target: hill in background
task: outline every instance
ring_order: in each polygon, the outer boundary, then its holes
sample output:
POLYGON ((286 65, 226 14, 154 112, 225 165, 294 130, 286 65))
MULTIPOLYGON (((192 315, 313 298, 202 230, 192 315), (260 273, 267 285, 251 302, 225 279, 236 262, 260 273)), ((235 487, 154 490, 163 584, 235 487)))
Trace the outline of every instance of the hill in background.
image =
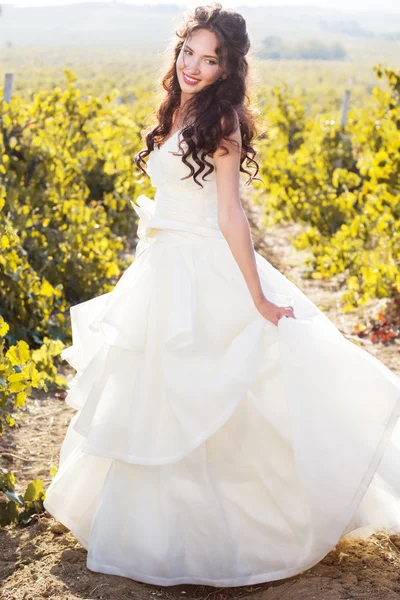
MULTIPOLYGON (((0 33, 0 46, 42 45, 75 47, 94 46, 108 47, 121 45, 143 50, 162 50, 174 35, 174 31, 181 21, 185 8, 176 4, 143 6, 114 2, 83 3, 79 4, 41 7, 16 7, 9 4, 1 4, 0 33)), ((288 6, 238 7, 239 11, 245 16, 255 52, 265 56, 263 40, 274 36, 286 43, 297 43, 303 41, 310 43, 340 44, 352 53, 357 52, 380 53, 388 55, 400 49, 400 12, 373 11, 356 13, 306 5, 299 7, 288 6)))

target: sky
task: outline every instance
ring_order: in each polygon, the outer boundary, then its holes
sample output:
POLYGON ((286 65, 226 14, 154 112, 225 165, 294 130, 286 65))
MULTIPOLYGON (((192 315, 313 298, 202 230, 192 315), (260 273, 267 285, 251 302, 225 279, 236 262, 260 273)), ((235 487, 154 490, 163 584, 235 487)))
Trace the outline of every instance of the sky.
MULTIPOLYGON (((249 6, 301 6, 305 5, 312 6, 317 6, 323 8, 338 8, 342 10, 347 10, 366 11, 383 9, 387 10, 400 11, 400 5, 399 0, 274 0, 219 0, 224 7, 249 6)), ((182 6, 193 7, 203 4, 207 4, 207 0, 117 0, 121 2, 128 4, 150 5, 155 4, 177 4, 182 6)), ((43 6, 72 4, 82 2, 82 0, 6 0, 0 4, 9 4, 20 7, 27 6, 43 6)), ((109 0, 83 0, 87 2, 111 1, 109 0)))

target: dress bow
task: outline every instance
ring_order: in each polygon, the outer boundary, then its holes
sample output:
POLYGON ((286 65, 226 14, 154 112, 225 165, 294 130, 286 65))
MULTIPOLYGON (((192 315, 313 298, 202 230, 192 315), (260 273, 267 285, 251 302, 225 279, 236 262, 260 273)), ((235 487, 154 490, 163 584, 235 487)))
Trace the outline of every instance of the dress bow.
POLYGON ((137 232, 137 234, 139 241, 136 247, 136 258, 145 250, 152 241, 154 241, 157 229, 151 226, 151 220, 154 214, 155 208, 155 201, 143 194, 140 194, 136 200, 136 205, 131 199, 131 205, 139 217, 137 232))

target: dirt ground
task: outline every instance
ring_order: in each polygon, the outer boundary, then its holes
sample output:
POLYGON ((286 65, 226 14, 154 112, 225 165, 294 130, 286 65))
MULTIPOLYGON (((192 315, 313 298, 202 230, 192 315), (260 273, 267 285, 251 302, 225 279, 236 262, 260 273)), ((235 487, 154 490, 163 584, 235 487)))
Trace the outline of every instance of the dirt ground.
MULTIPOLYGON (((86 552, 67 529, 45 512, 28 526, 21 528, 7 527, 0 530, 0 598, 7 600, 38 600, 44 598, 55 600, 75 600, 104 599, 121 600, 149 598, 188 598, 219 600, 243 597, 266 600, 400 600, 400 535, 376 534, 365 540, 342 540, 319 564, 297 576, 284 580, 247 587, 227 588, 214 588, 210 586, 184 585, 169 587, 159 587, 120 577, 90 572, 86 566, 86 552)), ((75 411, 64 403, 65 392, 53 394, 37 393, 18 413, 18 426, 0 438, 0 464, 13 470, 18 475, 18 491, 22 491, 28 482, 36 478, 42 479, 47 487, 50 482, 49 468, 58 464, 59 448, 69 421, 75 411)), ((340 281, 324 282, 304 279, 303 253, 295 252, 290 243, 290 237, 297 230, 297 226, 276 226, 263 231, 258 228, 259 210, 248 211, 249 220, 255 224, 252 228, 256 249, 293 281, 329 316, 345 336, 356 341, 400 375, 400 344, 384 347, 365 340, 358 340, 353 331, 353 326, 368 316, 377 312, 383 302, 376 302, 351 314, 342 314, 339 309, 340 281)), ((65 369, 64 375, 71 377, 73 371, 65 369)))

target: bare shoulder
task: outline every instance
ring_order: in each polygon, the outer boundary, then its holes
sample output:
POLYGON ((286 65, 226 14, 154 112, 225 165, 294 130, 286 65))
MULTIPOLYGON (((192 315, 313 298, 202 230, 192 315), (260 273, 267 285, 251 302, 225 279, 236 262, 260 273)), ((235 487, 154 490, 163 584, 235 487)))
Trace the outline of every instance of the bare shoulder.
MULTIPOLYGON (((242 141, 241 136, 239 117, 236 111, 234 112, 236 123, 234 131, 228 136, 222 139, 220 145, 215 152, 213 156, 215 162, 216 168, 221 161, 231 161, 236 163, 239 155, 240 159, 242 141)), ((220 123, 224 123, 224 117, 223 116, 220 123)))
POLYGON ((216 173, 216 181, 218 196, 218 217, 221 228, 228 222, 232 222, 233 215, 235 215, 242 210, 240 199, 240 185, 241 137, 240 124, 236 112, 236 127, 228 137, 222 139, 219 147, 215 152, 213 156, 216 173))

